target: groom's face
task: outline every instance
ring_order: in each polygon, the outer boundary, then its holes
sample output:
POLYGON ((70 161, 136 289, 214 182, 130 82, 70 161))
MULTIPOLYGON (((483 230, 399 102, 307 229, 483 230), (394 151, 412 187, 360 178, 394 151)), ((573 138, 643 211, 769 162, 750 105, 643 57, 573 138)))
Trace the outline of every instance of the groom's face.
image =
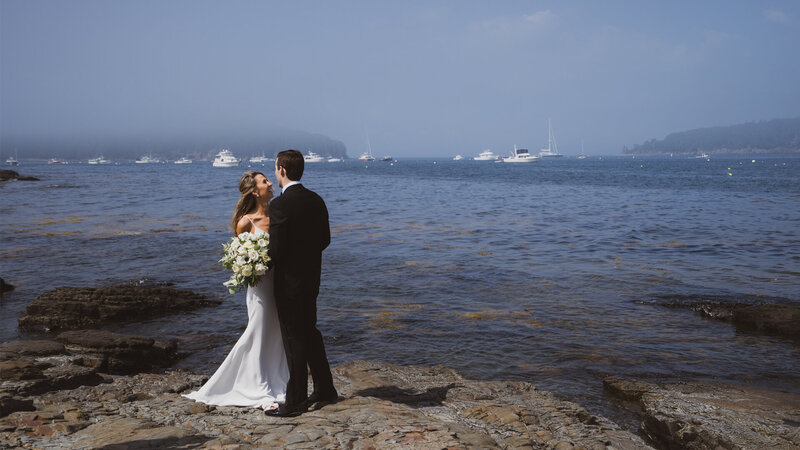
POLYGON ((275 178, 280 188, 283 188, 284 184, 283 178, 281 175, 281 171, 277 161, 276 159, 275 166, 275 178))

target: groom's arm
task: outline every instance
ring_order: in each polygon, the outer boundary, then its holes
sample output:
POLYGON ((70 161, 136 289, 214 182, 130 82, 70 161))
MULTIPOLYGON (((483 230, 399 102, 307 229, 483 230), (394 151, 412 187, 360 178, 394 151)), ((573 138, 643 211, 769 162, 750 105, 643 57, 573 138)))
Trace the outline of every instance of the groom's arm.
POLYGON ((269 232, 270 237, 269 242, 269 248, 268 252, 273 262, 277 262, 281 260, 285 253, 284 247, 287 241, 287 233, 288 229, 287 216, 284 211, 280 208, 280 202, 273 202, 270 204, 269 219, 270 217, 269 232))
POLYGON ((327 208, 323 200, 322 202, 321 215, 321 224, 322 238, 321 247, 320 251, 324 250, 330 243, 330 236, 329 217, 327 208))

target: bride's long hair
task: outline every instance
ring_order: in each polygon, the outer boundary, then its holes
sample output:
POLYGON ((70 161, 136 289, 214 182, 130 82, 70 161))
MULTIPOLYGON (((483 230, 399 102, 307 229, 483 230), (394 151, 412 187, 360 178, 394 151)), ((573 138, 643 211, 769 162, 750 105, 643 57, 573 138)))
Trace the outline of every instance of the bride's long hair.
POLYGON ((241 196, 236 205, 231 223, 231 229, 236 232, 238 222, 244 215, 256 208, 256 200, 255 196, 251 195, 256 187, 255 175, 261 175, 267 178, 263 173, 256 171, 247 171, 242 176, 239 182, 239 189, 241 196))

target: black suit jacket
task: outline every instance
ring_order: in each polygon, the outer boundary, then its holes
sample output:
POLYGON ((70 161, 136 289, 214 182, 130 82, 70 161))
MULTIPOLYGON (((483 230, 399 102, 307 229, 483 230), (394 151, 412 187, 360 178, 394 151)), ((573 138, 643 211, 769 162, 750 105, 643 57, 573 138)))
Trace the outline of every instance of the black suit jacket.
POLYGON ((313 301, 319 293, 322 251, 330 244, 330 232, 327 207, 321 197, 300 184, 291 186, 283 193, 271 201, 269 215, 270 219, 269 232, 270 238, 269 253, 273 263, 275 296, 278 303, 304 299, 313 301))

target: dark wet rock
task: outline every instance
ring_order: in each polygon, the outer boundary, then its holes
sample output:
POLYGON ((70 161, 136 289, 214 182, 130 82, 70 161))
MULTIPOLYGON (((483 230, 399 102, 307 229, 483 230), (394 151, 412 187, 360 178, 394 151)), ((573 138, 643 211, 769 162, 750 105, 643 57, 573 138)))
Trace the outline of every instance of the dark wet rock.
POLYGON ((659 298, 650 302, 641 302, 672 308, 681 308, 693 310, 710 319, 728 321, 734 324, 739 331, 753 331, 768 334, 800 339, 800 305, 788 303, 771 303, 751 301, 746 302, 734 301, 724 297, 707 296, 703 297, 683 296, 670 296, 659 298))
MULTIPOLYGON (((19 341, 3 344, 0 348, 0 396, 22 397, 85 386, 96 386, 107 381, 107 374, 129 374, 143 372, 170 365, 176 360, 177 347, 174 342, 165 343, 148 338, 96 330, 66 331, 58 336, 59 342, 43 340, 19 341)), ((142 399, 140 393, 131 393, 134 399, 142 399)))
POLYGON ((16 341, 0 344, 0 361, 4 361, 8 359, 15 359, 21 356, 31 356, 29 357, 57 355, 65 353, 64 345, 58 342, 50 340, 23 340, 21 341, 16 341))
POLYGON ((615 376, 610 376, 603 379, 604 389, 619 398, 631 401, 638 401, 644 393, 648 392, 658 387, 652 383, 636 380, 623 379, 615 376))
POLYGON ((732 321, 738 327, 746 329, 753 329, 765 333, 796 338, 800 338, 800 305, 789 305, 764 304, 755 306, 744 306, 734 309, 732 321))
POLYGON ((67 362, 59 364, 47 369, 43 372, 47 381, 46 390, 50 391, 68 389, 72 389, 79 386, 90 385, 96 385, 104 381, 104 378, 97 373, 93 368, 81 366, 75 364, 71 362, 67 362))
POLYGON ((177 358, 177 344, 173 341, 167 343, 140 336, 122 334, 99 330, 76 330, 63 332, 57 336, 57 340, 65 345, 71 354, 78 354, 83 355, 83 363, 94 367, 100 372, 114 374, 125 374, 136 373, 149 370, 155 367, 164 367, 173 363, 177 358))
POLYGON ((18 320, 20 328, 28 330, 51 331, 93 328, 111 323, 132 322, 193 310, 202 307, 219 305, 221 302, 187 290, 181 290, 163 286, 137 285, 115 285, 97 288, 60 287, 44 293, 27 306, 27 313, 18 320))
POLYGON ((0 394, 0 417, 4 417, 14 412, 21 411, 31 411, 35 410, 32 399, 26 399, 4 394, 0 394))
POLYGON ((112 383, 47 393, 37 398, 35 412, 16 412, 0 420, 0 446, 13 446, 23 442, 32 447, 89 448, 192 447, 215 448, 467 448, 634 449, 649 448, 641 438, 624 430, 602 417, 592 415, 578 405, 561 400, 524 382, 493 382, 469 380, 444 367, 404 367, 356 360, 333 368, 333 375, 342 400, 293 418, 269 418, 260 409, 232 407, 206 407, 179 395, 200 386, 208 377, 180 371, 115 377, 112 383))
POLYGON ((15 286, 8 284, 1 278, 0 279, 0 295, 3 293, 13 291, 15 288, 15 286))
POLYGON ((39 181, 39 179, 34 177, 30 177, 20 176, 17 172, 12 170, 0 169, 0 182, 12 180, 29 181, 39 181))
POLYGON ((642 421, 640 432, 659 448, 680 449, 752 448, 765 449, 800 448, 800 395, 717 383, 684 383, 660 385, 633 380, 623 380, 616 377, 609 377, 604 381, 609 391, 627 400, 637 399, 642 421))
POLYGON ((75 360, 68 358, 47 358, 51 361, 22 361, 8 360, 0 363, 0 395, 19 396, 29 396, 51 391, 73 388, 84 385, 96 385, 103 382, 103 378, 92 368, 78 365, 75 360))

